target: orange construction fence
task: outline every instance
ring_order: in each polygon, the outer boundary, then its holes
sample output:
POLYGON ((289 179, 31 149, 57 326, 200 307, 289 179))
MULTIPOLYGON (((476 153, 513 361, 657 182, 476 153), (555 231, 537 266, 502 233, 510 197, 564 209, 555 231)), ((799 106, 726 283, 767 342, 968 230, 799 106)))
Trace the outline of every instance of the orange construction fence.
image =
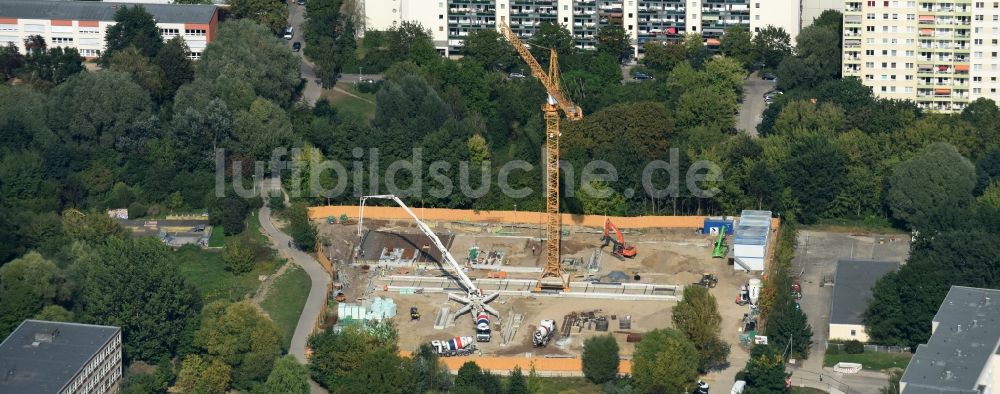
MULTIPOLYGON (((461 356, 457 357, 443 357, 439 358, 452 373, 456 373, 463 364, 469 361, 474 361, 481 369, 504 375, 518 366, 526 375, 533 365, 537 373, 544 375, 573 375, 582 374, 582 360, 578 358, 555 358, 511 356, 461 356)), ((620 360, 619 367, 619 374, 631 374, 631 360, 620 360)), ((400 351, 401 355, 409 357, 412 352, 400 351)))
MULTIPOLYGON (((436 208, 410 208, 421 220, 430 221, 469 222, 505 224, 533 224, 542 225, 546 223, 544 212, 510 211, 482 211, 436 208)), ((702 228, 706 216, 638 216, 636 217, 610 217, 617 227, 633 229, 646 228, 702 228)), ((310 219, 325 219, 331 216, 337 218, 344 214, 356 219, 359 214, 359 206, 319 206, 309 208, 310 219)), ((364 215, 366 219, 384 219, 409 220, 410 218, 401 207, 365 206, 364 215)), ((607 216, 562 214, 562 225, 603 228, 607 216)), ((779 220, 773 218, 772 228, 777 228, 779 220)))

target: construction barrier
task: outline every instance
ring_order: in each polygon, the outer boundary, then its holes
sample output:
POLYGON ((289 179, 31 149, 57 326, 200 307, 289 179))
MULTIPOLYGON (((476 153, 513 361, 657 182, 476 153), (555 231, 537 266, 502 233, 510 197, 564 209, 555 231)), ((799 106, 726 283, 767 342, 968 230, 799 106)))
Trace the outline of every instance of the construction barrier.
MULTIPOLYGON (((488 370, 493 373, 506 375, 516 367, 520 368, 523 373, 527 374, 533 366, 538 376, 583 376, 582 367, 582 360, 578 358, 558 358, 511 356, 458 356, 454 357, 443 357, 439 358, 452 374, 456 374, 462 365, 470 361, 475 362, 482 370, 488 370)), ((619 360, 619 375, 626 375, 631 373, 631 360, 619 360)), ((401 351, 400 354, 405 357, 411 356, 411 352, 401 351)))
MULTIPOLYGON (((529 224, 544 225, 546 222, 544 212, 510 211, 483 211, 437 208, 411 208, 422 221, 470 222, 494 224, 529 224)), ((707 216, 658 216, 612 217, 600 215, 586 215, 562 214, 562 224, 566 226, 575 226, 603 228, 606 219, 610 218, 618 228, 638 229, 643 228, 702 228, 707 216)), ((310 219, 316 220, 345 215, 356 219, 359 214, 360 206, 321 206, 308 208, 310 219)), ((366 206, 364 213, 365 219, 399 220, 411 220, 410 216, 400 207, 366 206)), ((779 219, 772 219, 773 223, 772 228, 777 228, 779 219)))

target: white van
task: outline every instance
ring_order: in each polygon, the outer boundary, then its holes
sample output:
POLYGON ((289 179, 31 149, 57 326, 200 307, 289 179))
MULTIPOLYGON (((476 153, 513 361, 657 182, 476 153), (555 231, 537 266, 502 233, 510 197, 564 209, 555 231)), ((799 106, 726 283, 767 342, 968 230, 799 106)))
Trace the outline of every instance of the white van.
POLYGON ((284 39, 289 40, 293 39, 293 28, 292 26, 288 26, 285 31, 284 34, 284 39))
POLYGON ((742 394, 744 391, 746 384, 746 382, 742 380, 737 380, 734 384, 731 390, 731 394, 742 394))

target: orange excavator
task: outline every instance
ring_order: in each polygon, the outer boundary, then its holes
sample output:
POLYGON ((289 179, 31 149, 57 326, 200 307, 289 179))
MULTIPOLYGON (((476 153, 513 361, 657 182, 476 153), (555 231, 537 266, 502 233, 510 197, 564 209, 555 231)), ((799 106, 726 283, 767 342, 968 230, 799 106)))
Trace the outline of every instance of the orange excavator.
POLYGON ((632 258, 636 256, 637 250, 635 246, 626 244, 623 235, 619 229, 612 223, 610 219, 606 219, 602 240, 604 242, 602 248, 608 245, 609 243, 613 245, 612 250, 612 255, 620 259, 628 258, 632 258))

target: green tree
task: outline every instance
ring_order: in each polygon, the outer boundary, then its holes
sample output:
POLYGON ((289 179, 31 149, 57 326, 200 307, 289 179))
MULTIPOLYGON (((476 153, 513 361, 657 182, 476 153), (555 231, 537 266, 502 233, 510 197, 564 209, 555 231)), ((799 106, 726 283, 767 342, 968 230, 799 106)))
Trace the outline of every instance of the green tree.
POLYGON ((811 26, 819 26, 832 29, 842 36, 843 16, 841 12, 833 9, 827 9, 822 12, 819 17, 815 18, 811 26))
POLYGON ((226 239, 223 259, 226 269, 237 275, 252 271, 255 262, 256 248, 257 246, 251 236, 245 235, 230 237, 226 239))
POLYGON ((619 349, 616 339, 610 335, 602 335, 589 338, 585 341, 582 356, 582 366, 585 377, 592 382, 596 384, 601 384, 615 379, 618 375, 618 369, 620 360, 619 349))
POLYGON ((919 229, 927 225, 931 217, 939 207, 966 207, 972 200, 972 192, 976 182, 975 167, 952 146, 944 143, 934 143, 908 160, 897 164, 892 170, 889 180, 889 189, 887 200, 894 217, 904 222, 911 228, 919 229))
POLYGON ((291 123, 285 111, 272 102, 262 98, 256 98, 247 111, 241 111, 236 114, 234 123, 235 135, 234 147, 237 153, 249 158, 254 158, 258 160, 266 160, 271 157, 274 148, 289 146, 293 137, 291 123))
POLYGON ((207 360, 194 353, 185 357, 181 365, 176 384, 174 387, 179 393, 186 394, 221 394, 225 393, 230 381, 230 366, 218 359, 207 360))
POLYGON ((462 50, 464 56, 477 61, 487 69, 492 70, 510 70, 518 64, 518 56, 513 47, 500 33, 493 29, 481 29, 470 33, 466 36, 462 50))
POLYGON ((703 75, 706 82, 721 89, 732 91, 738 94, 742 94, 742 87, 747 75, 746 71, 738 61, 731 58, 723 57, 716 57, 705 62, 703 75))
POLYGON ((135 82, 146 90, 155 101, 161 102, 169 97, 167 94, 166 78, 162 69, 147 58, 134 47, 129 47, 116 52, 110 56, 110 70, 117 71, 130 74, 135 82))
POLYGON ((698 351, 682 332, 674 329, 656 329, 643 334, 643 339, 637 346, 633 356, 632 369, 636 389, 642 392, 659 392, 682 393, 691 392, 697 379, 698 351))
POLYGON ((1000 182, 994 181, 987 186, 981 195, 977 198, 977 202, 1000 210, 1000 182))
POLYGON ((189 48, 182 37, 176 36, 165 43, 163 47, 159 50, 153 61, 162 71, 164 76, 165 84, 163 92, 163 96, 167 98, 173 98, 177 90, 183 85, 190 82, 194 79, 194 67, 192 62, 188 57, 189 48))
POLYGON ((732 26, 727 28, 721 38, 720 51, 726 56, 738 61, 745 67, 751 66, 755 59, 755 53, 751 35, 748 29, 738 26, 732 26))
POLYGON ((242 233, 246 225, 246 218, 251 209, 250 205, 248 201, 230 192, 224 197, 216 199, 209 208, 209 216, 211 225, 222 225, 226 235, 228 236, 242 233))
POLYGON ((627 204, 625 199, 622 195, 611 188, 605 182, 597 181, 591 181, 586 185, 582 186, 575 196, 579 201, 584 213, 596 215, 615 216, 624 216, 627 212, 627 204))
MULTIPOLYGON (((317 75, 322 81, 324 86, 330 86, 335 83, 337 74, 341 72, 344 63, 355 58, 354 52, 357 46, 354 36, 354 25, 350 16, 341 13, 343 2, 339 0, 314 0, 306 3, 306 20, 303 26, 305 44, 304 55, 316 64, 317 75)), ((366 41, 370 34, 366 34, 366 41)))
POLYGON ((412 362, 416 382, 415 387, 416 392, 433 392, 437 391, 444 392, 448 391, 451 387, 451 376, 446 367, 440 362, 437 354, 433 347, 428 343, 423 343, 414 354, 412 362))
POLYGON ((309 365, 312 378, 318 383, 333 392, 343 389, 352 375, 361 368, 369 354, 382 347, 388 347, 395 350, 395 343, 381 343, 367 331, 359 327, 351 326, 338 333, 328 330, 313 334, 308 341, 308 345, 314 352, 310 359, 309 365))
POLYGON ((753 348, 750 359, 747 363, 745 371, 745 380, 747 383, 747 393, 751 394, 760 393, 771 393, 786 392, 784 359, 781 354, 781 349, 775 346, 763 345, 758 345, 753 348))
POLYGON ((271 0, 227 0, 231 14, 234 18, 251 20, 267 28, 273 33, 279 33, 286 27, 288 19, 288 8, 284 3, 271 0))
POLYGON ((281 336, 274 322, 259 313, 255 307, 248 302, 229 303, 225 301, 218 301, 205 306, 202 312, 201 324, 194 337, 194 343, 207 354, 223 361, 232 368, 232 380, 235 387, 248 389, 255 383, 261 383, 266 379, 281 351, 281 336))
MULTIPOLYGON (((229 78, 226 84, 231 84, 235 81, 242 81, 257 95, 273 101, 282 106, 291 104, 295 92, 300 83, 300 71, 301 59, 293 54, 285 41, 280 39, 261 25, 248 21, 240 20, 225 23, 220 26, 217 36, 209 43, 195 67, 195 78, 216 81, 225 76, 229 78)), ((282 4, 269 0, 262 0, 276 5, 285 8, 282 4)), ((237 108, 230 105, 231 110, 237 108)))
POLYGON ((289 212, 289 217, 290 225, 289 232, 297 247, 304 250, 311 251, 315 249, 316 243, 317 231, 315 225, 310 222, 308 215, 308 209, 306 205, 302 203, 294 203, 289 212))
POLYGON ((353 393, 368 392, 392 394, 402 394, 411 392, 415 381, 415 377, 409 359, 402 358, 393 348, 382 347, 368 353, 362 362, 360 368, 348 376, 344 386, 344 391, 353 393))
POLYGON ((687 286, 684 290, 683 299, 674 306, 672 316, 673 326, 684 333, 698 351, 699 357, 698 369, 703 373, 724 364, 730 350, 719 338, 721 331, 721 317, 715 297, 710 294, 706 288, 695 286, 687 286))
POLYGON ((293 356, 287 355, 276 360, 273 368, 268 376, 266 381, 260 390, 261 393, 286 394, 305 394, 310 392, 308 377, 308 371, 306 367, 298 363, 293 356))
POLYGON ((784 105, 774 124, 774 130, 781 134, 792 134, 801 130, 820 131, 826 134, 841 131, 846 124, 846 117, 844 113, 836 104, 824 103, 817 105, 808 101, 801 100, 790 102, 784 105))
POLYGON ((558 55, 562 56, 571 54, 574 50, 574 46, 572 33, 561 25, 553 22, 545 21, 540 24, 537 29, 535 34, 528 40, 531 45, 531 52, 543 67, 547 67, 549 63, 550 49, 555 49, 558 55))
POLYGON ((33 318, 39 320, 62 322, 74 322, 74 316, 72 312, 58 305, 48 305, 41 309, 33 318))
POLYGON ((60 84, 84 70, 81 56, 76 48, 65 48, 60 46, 55 48, 32 50, 24 57, 24 63, 19 72, 19 76, 42 90, 48 90, 51 86, 60 84))
POLYGON ((30 318, 41 310, 48 303, 55 301, 60 292, 65 280, 64 275, 55 264, 36 252, 31 252, 0 267, 0 334, 5 336, 11 332, 25 319, 30 318))
POLYGON ((666 43, 653 41, 643 44, 644 56, 641 60, 641 63, 648 68, 657 72, 661 75, 671 72, 675 66, 683 62, 686 58, 687 54, 687 50, 682 44, 676 43, 666 43))
POLYGON ((791 141, 790 152, 795 152, 784 163, 782 170, 783 174, 783 183, 790 188, 801 214, 800 220, 805 223, 813 223, 825 212, 842 186, 846 176, 846 161, 843 153, 839 151, 828 136, 820 134, 806 134, 791 141))
POLYGON ((47 109, 49 126, 68 144, 86 149, 92 149, 98 147, 122 147, 127 140, 141 139, 135 126, 149 119, 151 103, 149 94, 132 80, 128 74, 111 71, 95 73, 80 73, 55 88, 50 94, 47 109))
POLYGON ((769 25, 754 35, 753 42, 757 61, 762 62, 766 67, 771 68, 777 67, 785 57, 791 55, 792 51, 789 34, 782 28, 769 25))
POLYGON ((13 42, 8 42, 7 46, 0 47, 0 77, 4 82, 14 77, 14 72, 20 68, 23 64, 24 58, 19 49, 13 42))
POLYGON ((152 15, 146 11, 144 7, 137 5, 131 7, 126 5, 119 8, 115 13, 114 19, 116 23, 106 28, 104 59, 109 60, 116 52, 121 51, 129 47, 134 47, 144 56, 148 58, 154 57, 163 45, 163 39, 152 15))
POLYGON ((837 29, 821 26, 813 25, 802 29, 797 38, 797 48, 795 57, 786 57, 782 62, 778 70, 779 86, 788 89, 798 86, 810 86, 839 77, 841 66, 840 36, 837 29))
POLYGON ((180 275, 177 263, 169 257, 167 247, 154 238, 121 239, 108 238, 82 261, 84 273, 78 300, 81 312, 81 322, 122 327, 125 352, 129 359, 154 360, 174 354, 175 350, 181 345, 187 329, 195 318, 199 309, 199 301, 196 292, 180 275))
POLYGON ((774 347, 790 350, 789 358, 803 359, 808 358, 813 332, 808 322, 806 314, 791 300, 777 306, 768 316, 768 323, 766 329, 766 334, 769 340, 769 344, 774 347))
POLYGON ((620 61, 631 58, 633 53, 631 42, 624 29, 621 25, 608 24, 601 27, 598 32, 596 37, 597 45, 597 52, 609 54, 620 61))
POLYGON ((526 380, 519 366, 515 368, 510 372, 506 391, 507 394, 529 394, 529 392, 526 380))
POLYGON ((37 136, 51 134, 46 124, 45 95, 25 86, 15 87, 0 85, 0 137, 4 142, 4 147, 13 150, 27 149, 37 136))
POLYGON ((711 86, 702 86, 693 89, 682 94, 678 101, 674 118, 678 128, 688 129, 700 126, 712 127, 717 130, 729 130, 735 126, 735 119, 733 115, 738 110, 737 97, 733 91, 711 86))

